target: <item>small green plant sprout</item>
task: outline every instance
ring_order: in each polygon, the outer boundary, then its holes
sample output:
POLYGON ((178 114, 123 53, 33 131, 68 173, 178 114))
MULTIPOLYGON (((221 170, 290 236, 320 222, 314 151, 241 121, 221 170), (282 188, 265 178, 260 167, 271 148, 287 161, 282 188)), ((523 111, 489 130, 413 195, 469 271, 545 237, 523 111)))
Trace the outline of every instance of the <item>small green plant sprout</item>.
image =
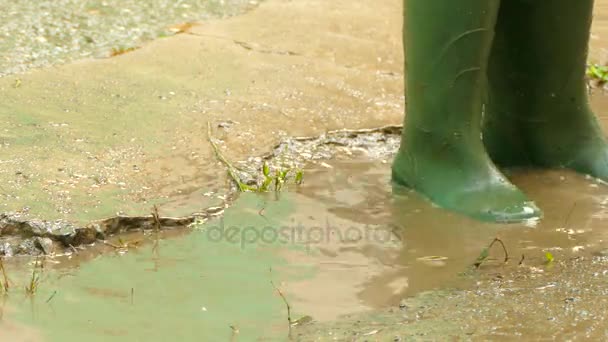
POLYGON ((263 172, 264 180, 260 186, 258 188, 260 192, 263 192, 268 191, 269 186, 273 183, 273 179, 270 175, 270 169, 267 163, 265 162, 264 162, 262 170, 263 172))
POLYGON ((285 167, 275 169, 274 175, 270 169, 267 163, 264 163, 262 168, 263 178, 264 176, 262 183, 255 188, 254 189, 255 192, 266 192, 270 191, 273 184, 275 189, 271 189, 276 192, 280 192, 286 182, 289 178, 289 174, 294 174, 294 183, 298 185, 302 184, 303 177, 303 173, 300 169, 295 170, 289 167, 283 166, 285 167))
POLYGON ((301 185, 303 181, 303 171, 301 170, 297 170, 296 172, 295 181, 296 185, 301 185))
POLYGON ((602 85, 608 82, 608 66, 595 64, 592 64, 587 67, 586 75, 592 80, 597 81, 598 85, 602 85))
POLYGON ((252 191, 252 188, 244 182, 241 179, 238 174, 239 169, 237 168, 231 163, 225 157, 221 152, 216 142, 212 135, 211 128, 211 124, 212 123, 208 122, 207 136, 208 140, 212 147, 217 158, 227 169, 229 175, 232 180, 237 186, 240 192, 252 191))
POLYGON ((287 177, 287 172, 288 174, 289 170, 276 170, 275 173, 275 191, 280 191, 287 177))
POLYGON ((27 295, 31 296, 35 295, 38 290, 40 284, 44 269, 44 259, 36 258, 32 271, 29 283, 25 287, 25 291, 27 295))
POLYGON ((496 238, 487 246, 489 247, 484 248, 473 264, 474 268, 478 268, 488 259, 489 255, 489 252, 493 246, 494 244, 498 242, 502 247, 504 254, 504 259, 503 263, 505 264, 509 261, 509 256, 508 252, 504 243, 501 239, 497 238, 496 238))
POLYGON ((554 257, 551 252, 547 251, 545 253, 545 264, 550 265, 554 262, 554 257))
POLYGON ((290 175, 293 175, 294 183, 298 185, 302 184, 303 174, 302 170, 298 169, 294 169, 287 166, 283 166, 282 168, 278 168, 274 170, 274 175, 270 170, 269 165, 265 163, 262 167, 262 172, 264 176, 264 180, 262 182, 255 190, 257 192, 267 192, 271 190, 271 185, 274 185, 274 192, 279 192, 283 189, 283 185, 288 181, 290 175))
POLYGON ((303 174, 302 170, 286 166, 282 166, 275 169, 273 173, 270 166, 265 161, 262 166, 262 180, 256 184, 251 185, 244 182, 239 175, 239 173, 243 173, 244 171, 234 166, 222 153, 211 133, 211 125, 208 121, 207 138, 212 147, 217 158, 226 168, 230 178, 237 187, 240 192, 257 192, 259 193, 273 191, 280 192, 291 174, 294 174, 294 183, 298 185, 302 184, 303 178, 303 174))

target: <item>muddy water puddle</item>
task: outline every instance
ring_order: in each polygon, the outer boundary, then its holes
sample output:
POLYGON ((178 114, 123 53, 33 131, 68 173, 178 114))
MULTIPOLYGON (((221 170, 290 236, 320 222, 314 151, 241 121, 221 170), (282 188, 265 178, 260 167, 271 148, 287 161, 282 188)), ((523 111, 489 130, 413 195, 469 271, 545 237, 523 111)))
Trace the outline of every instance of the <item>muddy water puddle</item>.
MULTIPOLYGON (((22 337, 45 341, 68 340, 164 341, 170 338, 189 341, 221 338, 227 340, 284 340, 288 334, 286 308, 276 289, 280 289, 289 303, 293 320, 308 316, 324 325, 353 313, 372 313, 388 307, 397 308, 404 298, 417 298, 432 290, 467 291, 481 280, 499 275, 503 279, 514 277, 524 268, 551 275, 551 280, 539 285, 533 280, 519 280, 518 286, 553 287, 571 273, 562 269, 561 262, 601 255, 607 247, 605 226, 608 215, 608 189, 602 184, 578 175, 562 172, 514 172, 511 176, 546 212, 542 221, 518 225, 497 225, 476 222, 436 208, 420 197, 403 189, 393 190, 390 185, 390 162, 370 160, 363 156, 339 156, 333 160, 311 164, 305 169, 306 181, 302 186, 283 193, 262 195, 244 194, 222 217, 196 227, 187 234, 177 233, 155 240, 153 236, 124 236, 125 241, 145 240, 127 250, 90 254, 86 263, 60 258, 48 263, 48 270, 33 300, 23 296, 22 284, 30 275, 13 271, 30 268, 14 264, 6 265, 15 284, 5 309, 5 331, 22 331, 22 337), (482 251, 496 237, 500 237, 508 252, 510 260, 504 265, 504 251, 497 245, 491 249, 488 257, 478 270, 470 268, 482 251), (546 265, 546 252, 553 254, 555 267, 551 268, 546 265)), ((582 294, 576 300, 589 304, 592 299, 582 294)), ((492 301, 482 302, 477 299, 479 305, 492 305, 492 301)), ((530 310, 529 306, 522 305, 522 311, 530 310)), ((534 300, 548 300, 541 296, 534 300)))
MULTIPOLYGON (((608 246, 604 241, 608 233, 604 230, 608 200, 608 189, 596 182, 574 174, 559 172, 514 172, 511 176, 545 211, 545 216, 541 221, 507 225, 480 223, 436 208, 415 194, 405 191, 393 197, 389 184, 390 176, 389 165, 362 161, 331 162, 332 168, 308 172, 308 185, 298 193, 305 197, 295 220, 300 220, 310 227, 320 226, 327 230, 336 231, 345 241, 337 243, 338 237, 318 245, 318 254, 308 256, 312 264, 319 265, 319 277, 307 280, 305 285, 293 284, 294 289, 312 288, 314 294, 307 300, 305 294, 299 294, 312 310, 320 311, 316 316, 328 318, 342 306, 344 311, 398 304, 401 299, 427 289, 466 285, 469 278, 457 276, 473 264, 484 248, 497 236, 503 241, 509 254, 509 264, 518 264, 523 254, 525 263, 542 266, 547 250, 558 260, 599 251, 608 246), (349 279, 353 286, 348 292, 341 288, 340 279, 349 279), (346 309, 346 301, 356 305, 346 309), (339 293, 338 298, 329 294, 339 293)), ((504 258, 503 250, 497 245, 492 249, 493 265, 504 258)), ((294 255, 294 260, 303 260, 294 255)))
MULTIPOLYGON (((70 262, 54 265, 47 261, 47 271, 35 296, 31 299, 23 294, 22 284, 28 283, 29 274, 14 270, 27 268, 12 264, 6 265, 15 286, 11 289, 5 311, 6 325, 28 328, 43 341, 76 340, 101 341, 110 339, 114 341, 164 341, 175 339, 180 341, 229 340, 236 330, 246 340, 256 337, 272 336, 277 331, 283 336, 281 329, 285 320, 281 299, 277 297, 270 283, 273 278, 278 283, 278 274, 268 271, 273 266, 279 266, 280 262, 269 250, 242 249, 237 245, 225 244, 209 240, 205 232, 197 230, 186 236, 167 238, 114 254, 110 251, 76 267, 70 267, 70 262)), ((227 218, 226 224, 246 224, 227 218)), ((234 220, 246 220, 247 216, 240 216, 234 220)))
POLYGON ((286 286, 294 297, 292 305, 325 322, 319 325, 326 328, 311 334, 307 327, 300 337, 304 340, 349 340, 358 339, 391 340, 399 338, 501 338, 519 336, 526 338, 585 338, 605 336, 607 329, 601 318, 605 316, 605 281, 608 274, 606 217, 608 190, 605 185, 579 175, 561 171, 513 171, 508 175, 546 212, 543 220, 507 225, 480 223, 436 208, 415 194, 400 189, 391 195, 389 165, 376 162, 346 160, 329 163, 330 168, 322 167, 308 172, 308 185, 299 192, 305 199, 296 216, 311 227, 316 224, 336 230, 354 241, 320 243, 316 254, 291 255, 290 265, 306 261, 317 270, 314 276, 299 282, 288 282, 286 286), (479 267, 474 266, 481 254, 496 237, 504 244, 507 256, 499 243, 495 243, 479 267), (391 237, 369 234, 374 229, 392 232, 391 237))

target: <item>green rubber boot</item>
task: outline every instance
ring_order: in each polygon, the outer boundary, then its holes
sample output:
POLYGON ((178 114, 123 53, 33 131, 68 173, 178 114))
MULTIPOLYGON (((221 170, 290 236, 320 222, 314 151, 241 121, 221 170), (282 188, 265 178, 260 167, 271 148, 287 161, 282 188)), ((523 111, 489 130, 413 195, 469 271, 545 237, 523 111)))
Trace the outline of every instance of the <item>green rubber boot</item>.
POLYGON ((488 74, 490 87, 487 114, 484 120, 484 141, 493 160, 500 166, 534 166, 556 168, 568 168, 608 181, 608 146, 597 121, 588 104, 585 77, 585 70, 593 4, 592 0, 511 0, 502 2, 497 22, 495 40, 489 64, 488 74))
POLYGON ((486 72, 500 0, 405 0, 405 14, 404 41, 406 61, 407 112, 400 150, 393 163, 393 181, 418 191, 440 206, 481 220, 508 222, 519 221, 540 216, 540 212, 494 165, 488 156, 481 138, 482 101, 485 97, 487 80, 486 72))

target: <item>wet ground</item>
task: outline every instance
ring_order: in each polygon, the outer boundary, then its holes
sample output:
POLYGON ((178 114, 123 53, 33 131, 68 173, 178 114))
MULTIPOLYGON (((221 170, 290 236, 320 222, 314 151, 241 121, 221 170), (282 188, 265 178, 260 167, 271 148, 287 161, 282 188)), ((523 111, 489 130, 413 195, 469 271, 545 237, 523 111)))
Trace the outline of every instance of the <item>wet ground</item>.
MULTIPOLYGON (((438 209, 416 195, 389 187, 390 169, 386 160, 371 159, 361 149, 307 166, 305 183, 281 194, 243 195, 222 217, 194 227, 188 234, 163 232, 160 236, 134 234, 121 237, 126 248, 93 249, 80 255, 54 258, 45 274, 33 301, 20 295, 9 295, 5 308, 11 324, 27 325, 30 334, 44 336, 46 340, 80 339, 129 341, 138 338, 160 341, 174 335, 188 341, 203 338, 285 340, 288 335, 287 310, 276 288, 281 290, 289 304, 293 321, 309 316, 315 322, 295 328, 291 333, 297 340, 373 338, 379 340, 414 337, 435 339, 447 336, 480 339, 520 336, 527 338, 605 338, 605 281, 608 276, 608 248, 605 227, 608 193, 604 185, 578 175, 562 172, 519 171, 512 174, 514 181, 545 209, 546 217, 539 222, 503 226, 480 223, 438 209), (509 256, 506 264, 503 247, 496 243, 478 269, 473 264, 495 237, 501 238, 509 256), (553 261, 547 262, 547 252, 551 253, 553 261)), ((15 285, 27 283, 29 276, 16 260, 5 265, 15 285)))
MULTIPOLYGON (((608 192, 604 184, 568 172, 518 170, 509 174, 544 210, 546 217, 540 222, 505 226, 484 224, 439 210, 414 194, 389 187, 390 163, 399 133, 391 129, 384 134, 292 140, 278 148, 294 152, 298 166, 304 167, 304 184, 290 186, 279 194, 244 194, 222 215, 180 230, 124 234, 62 256, 46 259, 35 296, 26 296, 23 289, 31 280, 32 260, 26 257, 4 260, 12 289, 2 306, 1 341, 114 340, 285 340, 289 335, 298 340, 440 340, 449 337, 475 340, 498 339, 605 339, 605 281, 608 274, 606 235, 608 192), (473 265, 480 254, 498 236, 508 252, 507 263, 500 243, 495 243, 478 269, 473 265), (287 312, 297 324, 289 331, 287 312)), ((317 136, 331 129, 375 127, 400 123, 403 109, 400 39, 400 1, 359 2, 345 1, 268 1, 245 15, 192 26, 188 33, 152 42, 141 49, 112 58, 58 66, 0 80, 5 99, 0 112, 0 150, 4 156, 0 172, 2 211, 16 211, 24 217, 62 219, 78 225, 117 214, 146 215, 156 203, 162 215, 179 216, 226 203, 231 191, 222 165, 217 163, 205 135, 208 121, 228 159, 259 167, 261 156, 287 136, 317 136)), ((606 39, 605 1, 598 1, 590 60, 602 61, 606 39)), ((606 130, 608 99, 599 89, 593 95, 593 105, 606 130)))
POLYGON ((511 175, 517 185, 524 189, 546 212, 546 217, 539 222, 504 226, 483 224, 449 214, 430 205, 413 194, 408 193, 393 197, 386 183, 390 176, 389 169, 376 163, 350 161, 336 164, 332 171, 320 171, 321 177, 333 181, 332 185, 305 194, 315 200, 309 205, 317 214, 324 206, 330 214, 321 215, 342 228, 353 227, 363 231, 379 226, 394 232, 398 242, 375 244, 323 246, 322 257, 312 258, 310 262, 318 265, 319 273, 315 278, 291 285, 296 291, 295 297, 304 301, 300 305, 312 311, 321 310, 326 319, 335 314, 373 308, 392 308, 387 311, 356 315, 334 322, 309 327, 300 331, 304 340, 362 339, 385 340, 419 338, 436 340, 450 336, 468 339, 496 339, 519 336, 528 339, 606 338, 607 329, 601 318, 605 316, 605 283, 608 270, 605 214, 608 191, 595 181, 569 173, 519 171, 511 175), (498 236, 508 251, 508 262, 504 264, 505 254, 500 244, 496 242, 490 251, 490 258, 477 269, 474 265, 482 252, 498 236), (344 278, 357 285, 350 288, 327 284, 344 283, 344 278), (547 251, 555 259, 547 262, 547 251))
POLYGON ((259 7, 245 15, 207 22, 190 28, 190 33, 153 41, 144 48, 111 58, 85 61, 42 69, 32 73, 8 76, 0 79, 3 102, 0 112, 0 147, 2 155, 0 174, 0 210, 49 220, 62 219, 81 224, 121 213, 131 215, 149 214, 153 204, 159 204, 161 215, 180 216, 222 203, 228 187, 225 171, 217 161, 206 136, 208 122, 212 123, 213 135, 220 140, 220 148, 230 160, 238 161, 267 152, 285 136, 318 135, 329 129, 375 127, 402 121, 403 101, 399 38, 390 32, 399 32, 399 2, 386 2, 375 11, 347 2, 288 2, 276 1, 259 7), (370 28, 363 22, 378 21, 379 25, 370 28), (350 52, 360 49, 368 52, 355 56, 350 52), (397 19, 389 22, 387 14, 397 19))

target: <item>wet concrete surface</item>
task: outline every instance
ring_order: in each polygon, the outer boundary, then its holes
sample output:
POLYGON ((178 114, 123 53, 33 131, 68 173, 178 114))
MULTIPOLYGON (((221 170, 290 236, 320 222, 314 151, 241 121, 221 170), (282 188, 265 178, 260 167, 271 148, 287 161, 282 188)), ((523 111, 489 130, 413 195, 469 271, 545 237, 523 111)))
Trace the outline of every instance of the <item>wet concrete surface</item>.
POLYGON ((212 122, 214 135, 221 140, 221 149, 230 160, 236 161, 264 153, 284 136, 320 134, 329 129, 371 127, 400 122, 403 110, 402 73, 400 42, 400 3, 394 1, 371 5, 343 2, 271 1, 242 16, 209 22, 191 28, 191 33, 155 41, 138 50, 109 59, 86 61, 40 70, 30 74, 4 77, 0 82, 4 105, 0 109, 2 165, 0 210, 24 212, 34 218, 61 219, 81 223, 122 213, 132 215, 149 213, 152 204, 159 204, 163 215, 178 216, 221 202, 228 185, 224 169, 219 165, 205 136, 207 122, 212 122), (378 22, 372 28, 366 22, 378 22))

